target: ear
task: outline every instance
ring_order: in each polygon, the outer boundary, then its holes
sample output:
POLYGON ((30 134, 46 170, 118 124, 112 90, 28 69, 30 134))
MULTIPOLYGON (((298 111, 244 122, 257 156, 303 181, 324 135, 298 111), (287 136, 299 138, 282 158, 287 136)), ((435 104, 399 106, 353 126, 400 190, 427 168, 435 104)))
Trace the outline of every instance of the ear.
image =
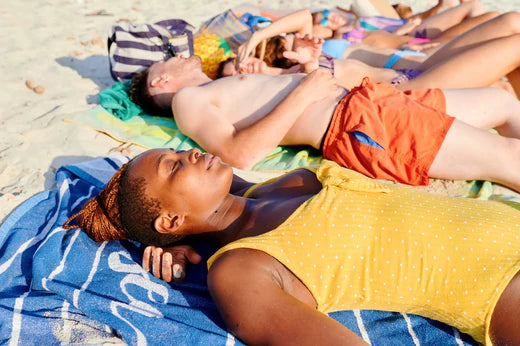
POLYGON ((161 213, 154 221, 154 226, 156 230, 160 233, 165 234, 173 234, 177 233, 179 229, 183 224, 185 219, 184 215, 176 215, 172 216, 166 213, 161 213))
POLYGON ((167 74, 163 74, 154 78, 150 81, 150 86, 153 87, 160 87, 167 83, 169 81, 169 77, 167 74))

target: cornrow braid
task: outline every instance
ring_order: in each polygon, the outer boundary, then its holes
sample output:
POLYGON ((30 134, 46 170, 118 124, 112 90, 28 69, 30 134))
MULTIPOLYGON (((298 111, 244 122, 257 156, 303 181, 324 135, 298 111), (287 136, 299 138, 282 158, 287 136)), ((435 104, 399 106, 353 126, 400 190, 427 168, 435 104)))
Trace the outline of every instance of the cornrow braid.
POLYGON ((121 219, 119 211, 119 203, 118 198, 121 182, 121 176, 127 171, 128 163, 126 163, 115 173, 106 186, 97 196, 90 199, 79 212, 67 219, 63 225, 63 229, 70 229, 79 227, 85 231, 88 235, 98 243, 111 240, 123 240, 128 238, 128 233, 121 227, 121 219), (70 224, 74 219, 77 223, 77 225, 70 224))

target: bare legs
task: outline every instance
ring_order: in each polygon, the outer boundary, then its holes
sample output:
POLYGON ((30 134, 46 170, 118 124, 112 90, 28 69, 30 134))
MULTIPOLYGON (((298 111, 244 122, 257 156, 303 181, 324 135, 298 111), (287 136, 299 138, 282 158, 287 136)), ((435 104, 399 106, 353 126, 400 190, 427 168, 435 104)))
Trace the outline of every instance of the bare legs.
POLYGON ((520 67, 517 67, 516 69, 507 74, 507 77, 518 99, 520 100, 520 67))
POLYGON ((485 41, 520 33, 520 13, 510 12, 495 18, 478 26, 454 39, 445 45, 425 61, 421 66, 421 70, 424 71, 460 53, 465 50, 485 41))
POLYGON ((447 104, 447 113, 457 118, 450 129, 429 171, 431 177, 446 179, 465 179, 490 180, 520 191, 520 139, 520 103, 511 95, 503 90, 491 88, 480 88, 482 89, 444 90, 447 104), (502 136, 490 133, 486 129, 495 127, 502 136))
POLYGON ((454 7, 430 17, 426 19, 416 28, 415 32, 423 33, 426 29, 426 37, 431 38, 435 38, 442 32, 466 19, 478 16, 484 13, 484 11, 479 1, 480 0, 470 0, 462 3, 458 6, 454 7))
MULTIPOLYGON (((398 88, 402 90, 420 88, 432 88, 436 87, 445 88, 456 88, 479 87, 489 86, 507 74, 511 74, 510 82, 515 90, 520 91, 520 50, 520 34, 516 34, 511 36, 499 38, 487 41, 471 48, 465 50, 454 56, 449 58, 425 71, 422 75, 413 80, 402 83, 398 88)), ((419 70, 431 64, 429 59, 419 66, 419 70)))
POLYGON ((435 42, 446 43, 458 36, 474 28, 479 25, 500 15, 500 12, 487 12, 475 17, 466 19, 459 23, 451 27, 443 32, 435 38, 435 42))

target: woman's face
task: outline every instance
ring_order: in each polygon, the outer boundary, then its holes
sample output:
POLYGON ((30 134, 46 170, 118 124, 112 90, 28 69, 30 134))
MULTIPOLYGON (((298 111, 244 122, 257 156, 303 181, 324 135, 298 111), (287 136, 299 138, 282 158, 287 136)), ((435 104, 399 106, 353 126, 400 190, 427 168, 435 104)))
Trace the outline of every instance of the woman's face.
POLYGON ((228 60, 222 69, 222 77, 232 76, 238 74, 254 74, 265 73, 266 63, 255 57, 248 57, 245 61, 241 63, 239 71, 236 70, 235 63, 236 65, 235 59, 228 60))
POLYGON ((224 66, 222 69, 222 77, 232 76, 238 74, 238 73, 235 66, 235 59, 231 59, 227 61, 226 61, 224 66))
POLYGON ((318 13, 314 15, 314 24, 318 25, 318 24, 328 28, 334 31, 337 30, 343 26, 346 25, 347 21, 346 17, 336 12, 334 12, 329 10, 325 10, 318 13))
POLYGON ((174 214, 185 214, 190 216, 190 220, 202 223, 218 208, 223 200, 229 193, 233 175, 232 167, 221 162, 219 157, 208 154, 203 154, 197 149, 192 149, 188 151, 178 151, 171 149, 154 149, 146 152, 135 158, 129 169, 128 174, 134 177, 143 177, 146 182, 146 194, 152 198, 156 198, 160 201, 162 210, 174 214))

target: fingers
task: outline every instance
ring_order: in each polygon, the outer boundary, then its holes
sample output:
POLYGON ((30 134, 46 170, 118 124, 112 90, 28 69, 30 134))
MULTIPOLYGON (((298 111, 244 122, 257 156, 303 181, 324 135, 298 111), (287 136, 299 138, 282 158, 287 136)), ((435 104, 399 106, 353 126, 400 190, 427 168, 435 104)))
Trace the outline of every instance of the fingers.
POLYGON ((173 279, 176 283, 180 283, 184 280, 186 271, 186 265, 187 251, 186 247, 181 249, 177 249, 180 250, 173 253, 172 262, 173 275, 173 279))
POLYGON ((167 282, 170 282, 172 279, 172 265, 173 261, 171 253, 167 252, 165 252, 162 257, 162 266, 161 264, 162 279, 167 282))
POLYGON ((194 264, 199 264, 202 258, 190 245, 181 245, 163 249, 159 247, 151 246, 146 247, 143 253, 143 261, 142 265, 144 270, 150 271, 155 277, 160 278, 167 282, 174 281, 177 283, 181 283, 185 277, 187 261, 194 264))
POLYGON ((321 44, 325 41, 321 38, 315 37, 309 34, 304 35, 302 36, 301 34, 297 33, 296 32, 295 37, 297 39, 309 42, 318 43, 316 44, 321 44))
POLYGON ((199 264, 202 259, 202 257, 190 246, 188 249, 186 257, 187 257, 191 264, 199 264))
POLYGON ((150 271, 151 265, 152 256, 152 252, 155 247, 153 246, 147 246, 144 251, 143 253, 143 257, 142 264, 144 270, 149 271, 150 271))
POLYGON ((297 60, 299 58, 299 54, 293 51, 284 51, 282 54, 284 55, 282 56, 290 60, 297 60))
POLYGON ((161 266, 162 268, 161 261, 163 252, 163 248, 158 247, 153 250, 152 273, 155 277, 160 278, 161 278, 161 266))

